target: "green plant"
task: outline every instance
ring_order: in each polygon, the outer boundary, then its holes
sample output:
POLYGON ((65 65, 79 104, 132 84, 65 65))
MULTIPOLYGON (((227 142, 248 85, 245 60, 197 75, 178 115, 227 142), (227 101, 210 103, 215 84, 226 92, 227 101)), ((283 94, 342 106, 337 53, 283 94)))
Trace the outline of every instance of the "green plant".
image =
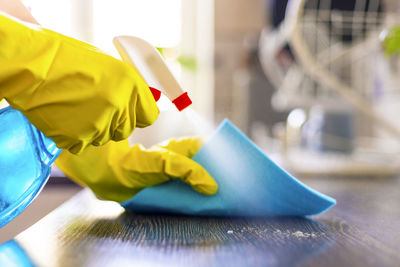
POLYGON ((389 29, 384 32, 383 46, 384 46, 385 53, 387 56, 391 56, 399 52, 400 50, 400 24, 389 29))
MULTIPOLYGON (((191 56, 183 55, 179 55, 175 60, 184 68, 192 72, 196 72, 197 68, 197 62, 195 58, 191 56)), ((158 47, 156 47, 156 48, 163 57, 166 58, 165 52, 166 48, 158 47)))

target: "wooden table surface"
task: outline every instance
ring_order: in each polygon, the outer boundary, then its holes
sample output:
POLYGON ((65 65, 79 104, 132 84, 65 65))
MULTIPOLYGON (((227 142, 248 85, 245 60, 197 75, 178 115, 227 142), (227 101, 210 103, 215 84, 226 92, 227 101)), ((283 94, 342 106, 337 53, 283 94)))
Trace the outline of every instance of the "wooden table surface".
POLYGON ((30 259, 39 266, 229 266, 400 266, 400 178, 366 178, 333 178, 322 179, 303 180, 306 184, 337 199, 338 204, 325 214, 308 218, 298 217, 227 218, 209 217, 198 217, 152 214, 136 214, 124 211, 117 203, 96 200, 88 190, 84 190, 34 225, 14 238, 25 251, 30 259))

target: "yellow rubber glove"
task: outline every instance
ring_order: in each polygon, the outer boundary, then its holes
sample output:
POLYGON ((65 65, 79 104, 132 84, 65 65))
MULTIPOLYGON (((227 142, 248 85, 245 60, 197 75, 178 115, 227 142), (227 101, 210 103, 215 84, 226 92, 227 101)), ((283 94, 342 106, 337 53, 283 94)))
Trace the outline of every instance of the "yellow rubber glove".
POLYGON ((88 186, 100 199, 113 200, 119 202, 125 201, 131 198, 141 190, 148 187, 163 183, 171 179, 181 179, 182 181, 191 185, 194 190, 207 195, 215 194, 218 189, 218 186, 206 170, 197 163, 190 159, 199 149, 203 141, 199 138, 187 138, 185 139, 170 140, 166 145, 158 145, 146 150, 141 145, 137 145, 130 147, 127 140, 119 142, 112 142, 100 147, 87 147, 80 155, 74 155, 66 151, 62 152, 56 162, 56 164, 67 176, 83 186, 88 186))
POLYGON ((28 25, 0 13, 0 99, 4 97, 12 107, 21 111, 29 120, 33 124, 47 136, 52 138, 59 148, 67 149, 74 153, 78 153, 90 144, 101 145, 109 141, 126 139, 136 127, 144 127, 154 123, 159 113, 154 99, 148 87, 135 70, 123 62, 103 53, 96 48, 88 44, 39 27, 35 25, 28 25))

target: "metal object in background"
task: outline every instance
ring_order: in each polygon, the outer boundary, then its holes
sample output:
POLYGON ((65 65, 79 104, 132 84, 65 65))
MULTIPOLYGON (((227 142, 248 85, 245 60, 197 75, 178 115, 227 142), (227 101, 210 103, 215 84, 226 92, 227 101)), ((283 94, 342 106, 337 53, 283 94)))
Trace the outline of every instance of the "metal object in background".
MULTIPOLYGON (((327 114, 342 109, 349 112, 349 116, 353 116, 353 128, 357 130, 347 141, 349 148, 354 147, 354 151, 349 155, 329 155, 329 161, 334 163, 331 169, 343 174, 400 174, 398 155, 400 151, 400 124, 393 113, 385 111, 385 100, 389 94, 400 102, 400 89, 386 86, 392 77, 381 73, 380 66, 389 65, 388 60, 383 56, 379 35, 385 28, 399 22, 399 4, 395 1, 373 0, 302 0, 288 2, 284 21, 274 30, 264 29, 260 41, 260 57, 264 71, 274 84, 277 90, 272 100, 275 108, 282 110, 290 110, 301 107, 308 112, 317 106, 327 114), (391 135, 393 139, 382 138, 382 130, 391 135)), ((302 153, 291 153, 296 149, 292 149, 286 154, 291 166, 298 169, 300 160, 303 170, 304 165, 310 165, 306 173, 321 168, 314 168, 322 160, 321 155, 306 156, 302 153), (309 164, 305 164, 304 158, 310 158, 309 164)), ((342 136, 325 133, 324 138, 315 140, 311 147, 315 146, 322 140, 331 144, 342 136)), ((349 127, 348 123, 344 121, 339 127, 349 127)), ((290 143, 284 147, 290 148, 290 143)))

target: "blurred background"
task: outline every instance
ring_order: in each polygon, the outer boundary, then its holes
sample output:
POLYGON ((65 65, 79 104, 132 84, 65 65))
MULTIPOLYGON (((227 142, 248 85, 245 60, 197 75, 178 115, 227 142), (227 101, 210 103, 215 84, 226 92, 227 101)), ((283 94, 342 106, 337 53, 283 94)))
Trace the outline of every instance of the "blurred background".
MULTIPOLYGON (((230 0, 56 0, 24 0, 37 20, 46 28, 92 43, 111 55, 118 57, 111 38, 118 35, 132 35, 141 37, 157 47, 182 85, 189 93, 194 103, 193 107, 197 114, 196 118, 177 112, 165 97, 159 104, 161 114, 155 125, 146 129, 136 129, 130 141, 149 146, 167 138, 198 133, 198 117, 213 129, 225 118, 229 118, 267 154, 298 177, 371 176, 387 177, 400 174, 400 87, 399 58, 385 56, 382 41, 385 37, 385 30, 400 22, 400 3, 396 0, 290 0, 230 0)), ((63 176, 55 170, 53 176, 63 176)))
POLYGON ((390 175, 399 172, 398 143, 400 121, 396 118, 399 112, 398 59, 385 57, 382 45, 383 31, 398 22, 398 3, 394 0, 292 0, 289 5, 287 0, 202 0, 146 0, 117 0, 112 2, 103 0, 26 0, 25 3, 43 26, 73 37, 92 43, 111 55, 118 57, 111 38, 118 35, 133 35, 143 38, 158 48, 167 61, 175 75, 192 97, 197 118, 176 112, 165 97, 159 104, 162 113, 154 126, 136 130, 130 141, 150 146, 171 137, 198 134, 198 125, 210 124, 213 130, 224 118, 228 118, 243 131, 266 152, 292 171, 302 174, 390 175))

